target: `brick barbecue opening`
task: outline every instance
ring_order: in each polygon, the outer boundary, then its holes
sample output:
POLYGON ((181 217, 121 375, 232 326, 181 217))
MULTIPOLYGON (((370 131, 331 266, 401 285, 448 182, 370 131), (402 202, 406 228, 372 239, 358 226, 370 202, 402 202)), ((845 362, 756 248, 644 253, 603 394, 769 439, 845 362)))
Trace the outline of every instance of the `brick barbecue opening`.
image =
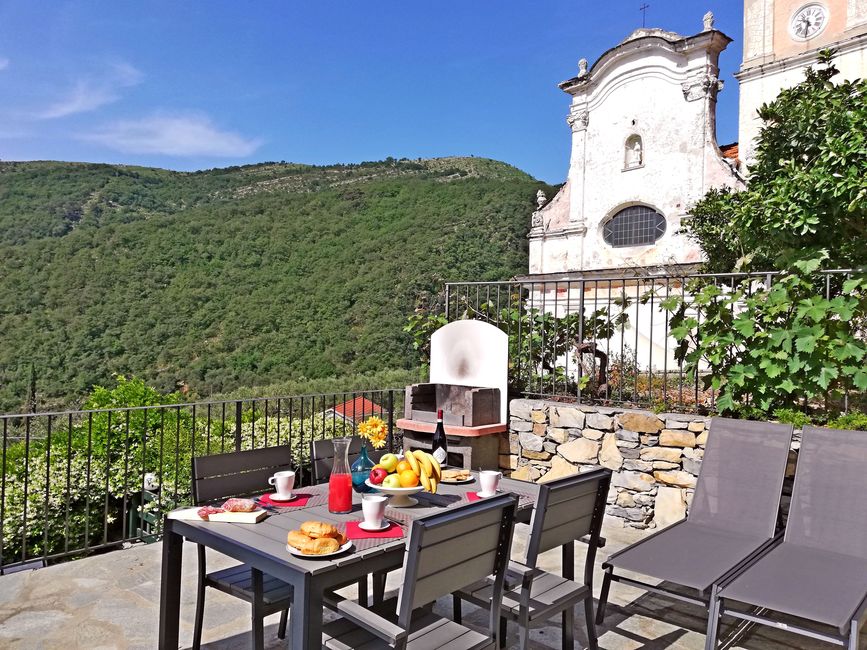
POLYGON ((508 336, 495 326, 479 321, 455 321, 437 330, 432 337, 430 382, 406 386, 405 416, 396 423, 404 432, 404 449, 430 449, 436 425, 436 413, 441 407, 448 444, 447 464, 468 469, 498 469, 499 436, 507 430, 506 409, 506 395, 508 364, 508 336))

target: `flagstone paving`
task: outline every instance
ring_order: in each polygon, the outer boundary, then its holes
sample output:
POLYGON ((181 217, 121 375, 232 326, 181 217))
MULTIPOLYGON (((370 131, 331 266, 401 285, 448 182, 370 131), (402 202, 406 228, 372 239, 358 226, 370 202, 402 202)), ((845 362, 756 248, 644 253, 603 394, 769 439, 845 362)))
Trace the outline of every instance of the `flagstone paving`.
MULTIPOLYGON (((144 545, 37 570, 0 577, 0 647, 13 649, 151 649, 156 647, 158 619, 161 544, 144 545)), ((703 648, 705 619, 703 609, 614 584, 605 624, 600 628, 600 646, 606 650, 696 650, 703 648)), ((218 650, 249 647, 249 605, 211 589, 207 594, 203 648, 218 650)), ((761 627, 733 647, 749 650, 830 649, 836 646, 761 627)), ((188 648, 191 644, 196 570, 194 546, 190 545, 184 551, 184 585, 181 612, 181 647, 188 648)), ((600 558, 640 538, 640 532, 613 523, 603 529, 609 543, 597 560, 595 594, 601 584, 600 558)), ((533 650, 561 648, 559 623, 553 620, 551 625, 534 630, 531 636, 533 650)), ((276 638, 278 613, 266 619, 266 648, 289 648, 289 644, 276 638)), ((465 605, 465 621, 484 626, 485 613, 465 605)), ((576 612, 576 648, 586 643, 581 609, 576 612)), ((209 569, 231 565, 233 561, 215 553, 209 556, 209 569)), ((559 554, 555 551, 544 556, 545 567, 559 568, 559 554)), ((445 616, 451 613, 451 600, 438 601, 436 609, 445 616)), ((520 550, 526 538, 526 526, 519 526, 515 544, 520 550)), ((400 579, 399 572, 389 576, 388 587, 397 589, 400 579)), ((517 647, 516 629, 510 627, 509 647, 517 647)), ((576 564, 583 563, 584 545, 577 545, 576 564)))

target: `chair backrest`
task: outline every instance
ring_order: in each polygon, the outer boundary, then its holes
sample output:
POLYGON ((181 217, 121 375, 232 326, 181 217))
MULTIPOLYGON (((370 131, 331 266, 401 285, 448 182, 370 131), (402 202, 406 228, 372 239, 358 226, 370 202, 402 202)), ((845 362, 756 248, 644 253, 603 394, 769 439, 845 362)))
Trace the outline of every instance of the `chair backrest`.
POLYGON ((268 478, 278 471, 292 469, 292 454, 290 445, 196 457, 192 461, 192 490, 193 500, 196 505, 204 504, 231 497, 245 497, 260 493, 268 489, 268 478))
POLYGON ((867 490, 867 431, 839 430, 805 426, 803 432, 785 535, 785 542, 867 559, 867 502, 863 496, 867 490))
POLYGON ((708 441, 688 518, 690 522, 728 530, 746 535, 770 538, 775 533, 782 490, 793 431, 792 425, 721 418, 713 418, 710 424, 708 441))
MULTIPOLYGON (((560 479, 540 486, 539 493, 530 524, 530 535, 523 564, 529 567, 536 567, 539 554, 590 534, 587 562, 592 576, 592 571, 596 548, 602 525, 611 478, 611 470, 601 469, 560 479)), ((585 566, 585 581, 587 573, 585 566)))
POLYGON ((508 564, 517 502, 517 498, 510 494, 503 494, 413 521, 407 542, 403 583, 400 590, 397 607, 399 625, 407 630, 414 610, 491 575, 495 577, 491 605, 490 633, 494 635, 498 623, 505 571, 508 564))
MULTIPOLYGON (((313 483, 317 484, 325 482, 329 479, 334 457, 334 450, 333 443, 330 439, 312 440, 310 445, 312 476, 313 483)), ((349 459, 350 465, 358 458, 362 445, 362 438, 358 436, 352 436, 349 448, 349 459)), ((375 464, 388 450, 376 450, 368 449, 368 456, 375 464)))
POLYGON ((483 321, 470 319, 454 321, 438 329, 431 337, 430 368, 430 383, 493 388, 499 389, 500 401, 500 423, 507 423, 508 356, 508 335, 497 327, 483 321))

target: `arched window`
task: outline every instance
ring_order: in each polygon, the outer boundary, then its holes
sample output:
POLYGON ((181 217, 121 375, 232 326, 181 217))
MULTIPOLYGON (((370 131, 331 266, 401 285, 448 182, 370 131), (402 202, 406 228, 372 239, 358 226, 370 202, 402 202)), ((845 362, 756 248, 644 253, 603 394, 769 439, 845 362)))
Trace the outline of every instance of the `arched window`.
POLYGON ((640 167, 643 165, 644 159, 643 143, 641 138, 638 134, 633 134, 626 139, 624 147, 624 170, 640 167))
POLYGON ((603 225, 603 240, 613 247, 623 247, 649 245, 654 243, 662 237, 666 230, 666 221, 664 216, 649 207, 639 205, 625 208, 617 213, 603 225))

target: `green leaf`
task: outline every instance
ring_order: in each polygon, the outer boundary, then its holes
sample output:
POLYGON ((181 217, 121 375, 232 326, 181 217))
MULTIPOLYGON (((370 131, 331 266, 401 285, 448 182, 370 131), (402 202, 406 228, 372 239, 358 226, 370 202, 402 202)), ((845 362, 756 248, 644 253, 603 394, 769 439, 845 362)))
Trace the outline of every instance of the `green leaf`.
POLYGON ((795 342, 796 349, 800 352, 812 353, 816 347, 817 341, 816 337, 811 334, 797 338, 795 342))

